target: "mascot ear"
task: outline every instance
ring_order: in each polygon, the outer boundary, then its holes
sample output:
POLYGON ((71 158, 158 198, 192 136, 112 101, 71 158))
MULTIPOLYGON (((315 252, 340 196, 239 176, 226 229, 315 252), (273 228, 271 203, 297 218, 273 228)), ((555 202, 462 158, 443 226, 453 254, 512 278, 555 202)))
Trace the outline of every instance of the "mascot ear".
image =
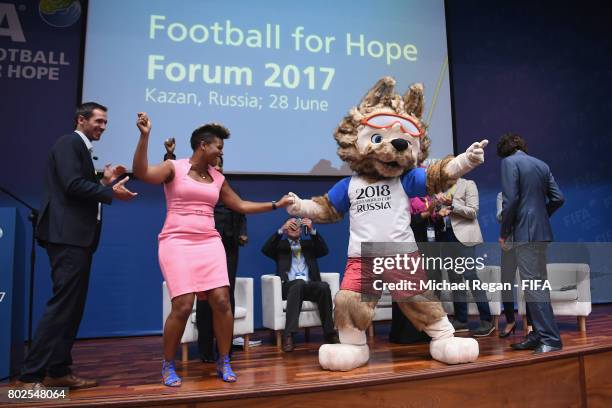
POLYGON ((421 120, 424 109, 424 89, 423 84, 417 83, 410 86, 409 90, 407 91, 403 97, 404 103, 404 109, 408 114, 413 116, 421 120))
POLYGON ((367 112, 377 105, 384 105, 391 106, 391 102, 394 97, 394 88, 396 81, 391 77, 383 77, 372 87, 364 97, 361 102, 358 109, 362 112, 367 112))

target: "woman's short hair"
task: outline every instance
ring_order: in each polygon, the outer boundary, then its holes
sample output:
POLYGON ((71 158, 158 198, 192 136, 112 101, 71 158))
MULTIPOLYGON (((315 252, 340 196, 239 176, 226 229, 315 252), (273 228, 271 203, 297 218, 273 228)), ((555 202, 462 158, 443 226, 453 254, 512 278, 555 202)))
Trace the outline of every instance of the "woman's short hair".
POLYGON ((497 154, 500 158, 504 158, 509 156, 513 154, 518 150, 520 150, 527 153, 527 144, 523 138, 519 135, 515 133, 510 132, 501 136, 501 137, 497 144, 497 154))
POLYGON ((213 142, 215 138, 219 138, 224 140, 229 138, 230 134, 229 130, 223 126, 219 124, 213 123, 209 123, 211 124, 206 124, 195 129, 192 133, 190 141, 191 147, 194 152, 202 142, 209 144, 213 142))

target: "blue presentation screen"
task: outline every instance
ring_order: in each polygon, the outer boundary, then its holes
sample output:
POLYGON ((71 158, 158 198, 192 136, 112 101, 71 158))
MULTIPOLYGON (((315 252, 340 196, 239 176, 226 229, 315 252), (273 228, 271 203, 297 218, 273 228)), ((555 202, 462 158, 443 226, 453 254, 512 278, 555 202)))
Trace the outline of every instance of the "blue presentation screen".
POLYGON ((90 0, 87 23, 83 92, 82 101, 94 100, 109 107, 109 127, 95 147, 99 168, 106 163, 121 163, 130 168, 139 133, 135 125, 137 111, 147 111, 153 124, 149 147, 149 163, 161 162, 164 152, 163 139, 176 137, 178 158, 191 155, 189 138, 193 129, 205 123, 218 122, 231 129, 231 138, 225 143, 225 171, 230 173, 263 174, 337 175, 350 173, 337 156, 333 131, 343 117, 379 78, 389 75, 397 79, 397 91, 403 94, 411 83, 420 82, 425 86, 426 110, 424 115, 432 142, 431 158, 440 158, 453 152, 452 123, 444 6, 443 0, 353 1, 312 0, 307 2, 271 1, 131 0, 90 0))

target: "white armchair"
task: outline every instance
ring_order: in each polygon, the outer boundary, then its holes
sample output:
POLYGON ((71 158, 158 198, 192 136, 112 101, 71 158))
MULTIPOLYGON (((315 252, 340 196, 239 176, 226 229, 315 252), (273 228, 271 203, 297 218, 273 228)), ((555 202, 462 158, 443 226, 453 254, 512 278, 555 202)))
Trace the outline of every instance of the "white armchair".
MULTIPOLYGON (((248 351, 249 337, 254 331, 253 285, 253 278, 236 277, 235 294, 235 303, 234 325, 233 332, 234 336, 244 336, 244 349, 248 351)), ((196 299, 194 302, 192 313, 188 321, 183 335, 181 339, 182 349, 182 361, 188 361, 188 351, 189 343, 197 341, 198 337, 198 332, 196 322, 196 299)), ((164 281, 162 285, 163 293, 163 325, 171 311, 171 303, 166 284, 164 281)))
MULTIPOLYGON (((281 347, 282 333, 285 327, 286 309, 286 300, 282 300, 282 287, 280 277, 273 275, 261 275, 262 290, 263 326, 275 332, 277 346, 281 347)), ((301 311, 299 318, 299 327, 307 329, 307 337, 308 335, 308 328, 322 325, 319 315, 316 303, 308 301, 303 301, 301 311)), ((321 280, 329 284, 332 301, 339 289, 339 273, 327 273, 321 272, 321 280)))
MULTIPOLYGON (((497 329, 501 312, 502 291, 496 289, 495 291, 485 291, 488 302, 493 324, 497 329)), ((476 271, 480 281, 489 284, 493 283, 497 284, 501 283, 501 270, 499 266, 486 265, 481 269, 476 271)), ((453 299, 453 295, 451 291, 440 291, 440 297, 443 307, 447 314, 454 314, 453 299)), ((477 307, 475 303, 471 292, 467 290, 468 308, 468 315, 479 315, 477 307)), ((448 277, 448 272, 442 269, 442 280, 449 282, 448 277)))
MULTIPOLYGON (((551 304, 555 316, 576 316, 580 332, 586 332, 586 318, 592 311, 590 284, 590 268, 588 264, 578 263, 551 263, 547 265, 547 277, 551 287, 550 292, 551 304)), ((527 327, 526 314, 525 297, 518 271, 517 269, 517 281, 519 289, 519 312, 523 317, 523 327, 527 327)))

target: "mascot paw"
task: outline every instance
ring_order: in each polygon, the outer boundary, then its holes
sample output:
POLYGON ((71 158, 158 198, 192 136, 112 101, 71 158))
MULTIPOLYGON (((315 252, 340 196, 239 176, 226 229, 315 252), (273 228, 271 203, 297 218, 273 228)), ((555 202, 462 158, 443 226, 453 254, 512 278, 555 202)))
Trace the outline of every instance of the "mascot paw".
POLYGON ((333 371, 348 371, 361 366, 367 363, 369 359, 369 349, 368 345, 334 344, 323 344, 319 350, 319 362, 322 368, 333 371))
POLYGON ((431 356, 436 360, 448 364, 456 364, 472 362, 477 360, 479 353, 479 346, 477 341, 471 338, 452 337, 450 338, 435 340, 431 341, 430 346, 430 350, 431 356))
POLYGON ((488 140, 485 139, 481 141, 473 143, 466 151, 467 156, 470 161, 474 163, 480 164, 484 162, 484 149, 488 144, 488 140))
POLYGON ((293 200, 292 204, 290 204, 287 208, 287 212, 291 215, 299 215, 301 208, 301 200, 295 193, 291 192, 288 193, 288 194, 290 198, 294 199, 293 200))
POLYGON ((488 140, 485 139, 481 141, 473 143, 466 151, 466 152, 459 155, 448 162, 444 169, 445 174, 451 179, 455 179, 459 178, 484 162, 484 149, 488 144, 488 140))

